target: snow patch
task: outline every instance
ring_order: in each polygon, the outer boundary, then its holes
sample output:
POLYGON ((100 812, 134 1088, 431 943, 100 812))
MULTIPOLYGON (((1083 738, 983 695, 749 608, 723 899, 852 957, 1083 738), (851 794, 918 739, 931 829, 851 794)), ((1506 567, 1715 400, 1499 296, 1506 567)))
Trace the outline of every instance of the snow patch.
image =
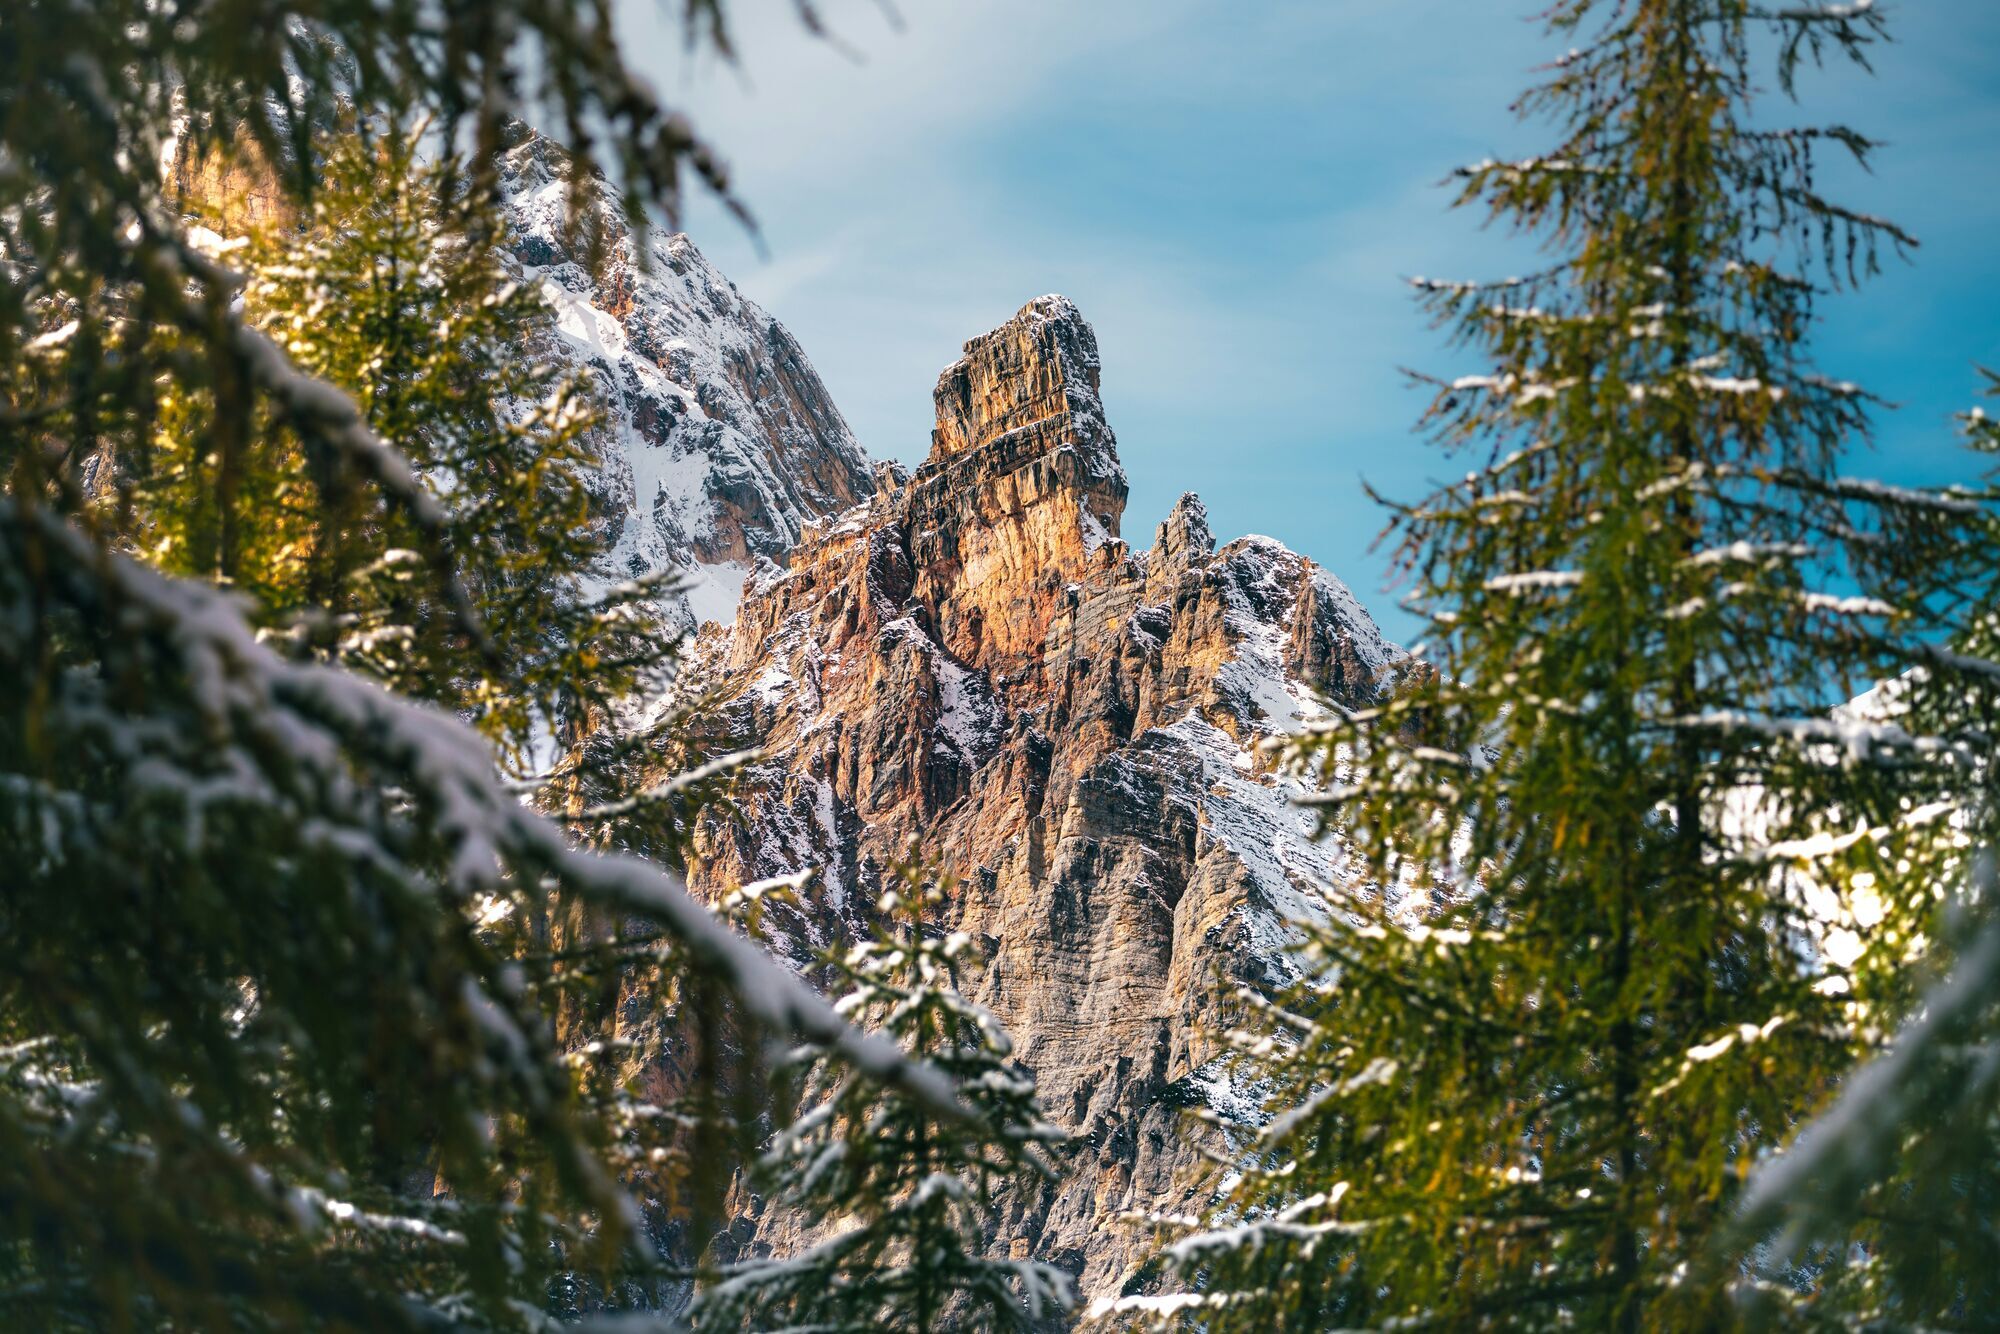
POLYGON ((711 621, 726 626, 734 621, 750 571, 740 565, 729 563, 710 564, 697 562, 690 573, 691 585, 682 594, 697 624, 711 621))
POLYGON ((567 160, 549 141, 532 137, 502 157, 502 185, 513 250, 522 278, 538 285, 555 312, 557 329, 551 345, 523 351, 590 374, 606 403, 608 420, 594 442, 603 460, 596 492, 612 541, 588 593, 637 577, 680 571, 692 576, 693 588, 660 598, 659 609, 670 626, 691 631, 707 620, 732 622, 745 579, 762 561, 780 562, 810 523, 875 488, 870 463, 789 334, 714 268, 684 236, 652 232, 641 246, 615 222, 601 277, 572 254, 565 234, 568 205, 567 160))
POLYGON ((1300 939, 1293 923, 1324 923, 1335 910, 1327 888, 1351 881, 1346 845, 1337 837, 1314 839, 1315 816, 1297 801, 1314 790, 1305 782, 1283 771, 1256 773, 1247 762, 1249 757, 1233 738, 1191 709, 1180 721, 1152 733, 1181 742, 1202 764, 1202 790, 1197 798, 1205 840, 1225 847, 1244 869, 1255 889, 1238 911, 1250 949, 1280 974, 1298 974, 1290 952, 1300 939))

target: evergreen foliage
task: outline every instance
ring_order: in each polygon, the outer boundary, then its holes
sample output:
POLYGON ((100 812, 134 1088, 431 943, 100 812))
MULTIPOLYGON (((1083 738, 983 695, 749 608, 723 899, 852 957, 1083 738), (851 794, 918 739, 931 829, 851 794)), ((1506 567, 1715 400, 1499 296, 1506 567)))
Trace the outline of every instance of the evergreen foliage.
MULTIPOLYGON (((1983 407, 1976 406, 1966 413, 1963 422, 1969 446, 1984 453, 2000 453, 2000 419, 1988 414, 1983 407)), ((2000 399, 2000 373, 1984 369, 1981 373, 1987 382, 1986 397, 2000 399)))
POLYGON ((1869 4, 1764 8, 1737 0, 1559 0, 1545 20, 1568 50, 1519 108, 1554 121, 1560 141, 1545 154, 1464 168, 1461 200, 1541 240, 1551 257, 1540 273, 1499 283, 1416 282, 1424 304, 1489 369, 1436 384, 1427 425, 1465 478, 1393 513, 1399 560, 1432 627, 1433 676, 1301 743, 1300 756, 1326 779, 1373 887, 1309 933, 1310 977, 1271 1005, 1261 1064, 1276 1114, 1253 1142, 1216 1226, 1174 1244, 1168 1256, 1198 1293, 1113 1306, 1216 1330, 1320 1327, 1720 1329, 1756 1306, 1774 1319, 1799 1313, 1811 1275, 1713 1259, 1746 1177, 1873 1040, 1889 997, 1875 959, 1908 947, 1869 905, 1929 897, 1984 745, 1973 710, 1927 720, 1834 706, 1918 664, 1960 692, 1990 691, 1986 677, 1930 647, 1942 627, 1933 584, 1984 512, 1974 496, 1896 489, 1839 475, 1840 453, 1867 430, 1868 393, 1815 372, 1805 342, 1817 300, 1913 242, 1892 224, 1822 198, 1814 160, 1828 151, 1865 159, 1873 143, 1850 128, 1772 128, 1751 115, 1758 50, 1773 37, 1785 85, 1800 59, 1864 57, 1885 23, 1869 4))
POLYGON ((750 1259, 723 1267, 689 1311, 696 1328, 839 1331, 1032 1330, 1068 1311, 1075 1302, 1067 1273, 1032 1259, 994 1258, 988 1236, 994 1188, 1007 1180, 1054 1175, 1041 1149, 1063 1137, 1039 1112, 1032 1076, 1009 1062, 1013 1044, 992 1016, 957 993, 956 976, 969 941, 961 932, 942 938, 925 932, 925 909, 942 903, 944 894, 910 863, 898 869, 879 906, 888 926, 830 961, 839 1012, 952 1078, 970 1114, 960 1120, 941 1118, 933 1106, 869 1083, 822 1059, 807 1074, 804 1109, 775 1139, 754 1181, 777 1210, 792 1211, 824 1236, 797 1255, 750 1259))
MULTIPOLYGON (((639 794, 616 785, 638 737, 571 747, 537 814, 518 780, 608 712, 667 649, 635 610, 650 590, 590 580, 591 392, 535 360, 550 314, 506 275, 490 165, 517 115, 566 126, 577 231, 594 236, 592 171, 616 175, 632 225, 676 208, 684 172, 731 200, 719 161, 622 61, 608 4, 541 0, 14 0, 0 24, 0 1213, 0 1325, 41 1329, 538 1329, 686 1297, 700 1328, 1035 1329, 1072 1308, 1063 1272, 992 1252, 993 1192, 1050 1171, 1034 1085, 992 1019, 955 990, 965 939, 925 934, 939 892, 909 868, 881 905, 892 926, 827 965, 845 998, 830 1007, 755 946, 757 884, 712 916, 671 872, 686 806, 744 757, 718 756, 639 794), (805 1253, 693 1267, 750 1142, 773 1126, 764 1057, 782 1039, 806 1071, 803 1113, 777 1130, 751 1179, 818 1238, 805 1253), (240 246, 189 217, 191 173, 274 181, 274 210, 240 246)), ((1418 283, 1425 304, 1489 369, 1439 383, 1427 424, 1466 478, 1394 513, 1401 563, 1434 627, 1432 662, 1385 703, 1300 740, 1371 880, 1336 920, 1305 926, 1309 975, 1241 1036, 1276 1113, 1244 1150, 1217 1218, 1168 1250, 1191 1292, 1108 1304, 1110 1311, 1222 1330, 1334 1326, 1712 1329, 1747 1322, 1969 1329, 2000 1301, 1994 1029, 2000 1015, 1991 747, 2000 730, 2000 572, 1991 493, 1895 489, 1839 474, 1874 400, 1813 370, 1805 340, 1818 301, 1912 239, 1817 192, 1816 158, 1875 147, 1849 127, 1769 128, 1752 110, 1764 40, 1786 88, 1801 60, 1864 59, 1886 24, 1870 0, 1765 7, 1747 0, 1554 0, 1546 21, 1572 49, 1521 104, 1561 132, 1549 154, 1464 169, 1462 198, 1547 244, 1549 267, 1501 284, 1418 283)), ((729 50, 720 0, 680 0, 689 42, 729 50)), ((1967 435, 2000 450, 2000 430, 1975 412, 1967 435)))
POLYGON ((301 371, 349 391, 373 432, 395 443, 444 511, 439 537, 487 641, 470 643, 423 572, 420 532, 380 497, 321 487, 292 432, 273 422, 228 457, 208 447, 216 432, 211 395, 164 395, 157 448, 133 466, 138 547, 158 566, 176 573, 218 578, 249 594, 259 623, 298 647, 368 674, 404 696, 431 699, 477 722, 517 772, 528 772, 530 745, 604 715, 672 645, 639 608, 648 588, 632 582, 592 596, 589 565, 597 550, 586 480, 597 461, 589 443, 599 418, 588 386, 536 358, 554 343, 554 317, 534 287, 510 280, 496 247, 505 237, 490 204, 445 196, 464 173, 449 159, 422 161, 420 133, 351 131, 322 139, 320 180, 308 223, 259 227, 242 250, 244 315, 273 338, 301 371))
POLYGON ((329 667, 288 662, 258 643, 228 599, 104 553, 73 526, 13 503, 0 513, 0 669, 28 689, 10 694, 0 741, 8 799, 0 847, 17 878, 0 908, 11 945, 0 984, 0 1040, 6 1047, 0 1174, 0 1299, 10 1322, 41 1328, 153 1325, 374 1328, 530 1324, 555 1271, 658 1272, 619 1170, 664 1146, 612 1061, 562 1058, 549 1019, 557 994, 589 977, 549 966, 542 930, 553 887, 614 919, 648 926, 663 973, 726 993, 748 1024, 824 1043, 950 1113, 950 1084, 853 1032, 795 979, 687 899, 674 878, 642 862, 583 854, 499 781, 488 745, 450 720, 329 667))
MULTIPOLYGON (((788 972, 689 898, 676 874, 629 857, 589 855, 500 776, 494 740, 517 755, 538 724, 575 718, 623 680, 626 629, 611 603, 570 598, 584 538, 577 477, 586 416, 571 389, 508 356, 506 323, 543 320, 529 297, 493 287, 490 161, 509 117, 537 110, 570 126, 579 198, 597 160, 617 169, 631 210, 674 206, 683 169, 725 190, 719 166, 622 63, 605 6, 498 0, 469 7, 369 0, 116 0, 84 6, 23 0, 0 27, 0 899, 0 1325, 41 1329, 528 1328, 656 1291, 673 1273, 637 1200, 669 1198, 706 1140, 633 1075, 679 1013, 731 1021, 698 1023, 697 1078, 751 1092, 762 1034, 805 1043, 952 1119, 961 1109, 948 1079, 853 1029, 788 972), (279 230, 239 258, 189 226, 169 174, 175 163, 278 178, 279 230), (462 171, 421 169, 394 139, 321 146, 325 127, 428 122, 439 143, 469 145, 462 171), (166 575, 135 558, 135 542, 196 579, 166 575), (478 716, 492 735, 471 731, 436 704, 478 716), (437 702, 403 700, 354 667, 437 702), (364 189, 368 153, 393 164, 364 189)), ((721 36, 714 0, 688 0, 691 34, 721 36)), ((691 778, 641 796, 652 806, 686 796, 691 778)))

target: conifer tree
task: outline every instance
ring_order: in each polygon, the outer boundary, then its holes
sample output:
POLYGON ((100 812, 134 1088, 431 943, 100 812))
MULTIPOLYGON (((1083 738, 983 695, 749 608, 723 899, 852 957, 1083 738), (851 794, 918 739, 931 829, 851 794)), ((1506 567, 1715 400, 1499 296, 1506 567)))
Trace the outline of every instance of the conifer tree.
POLYGON ((744 1260, 722 1268, 695 1298, 690 1318, 701 1329, 854 1331, 1031 1330, 1068 1312, 1074 1301, 1068 1274, 1038 1260, 993 1257, 986 1227, 996 1185, 1053 1173, 1042 1150, 1063 1135, 1041 1117, 1032 1076, 1009 1061, 1012 1043, 990 1014, 959 995, 955 980, 968 937, 925 934, 925 910, 943 902, 943 893, 912 862, 899 867, 879 904, 885 923, 870 939, 829 960, 839 1011, 952 1077, 970 1114, 961 1120, 942 1119, 934 1109, 819 1061, 808 1074, 802 1112, 775 1138, 756 1183, 775 1209, 794 1212, 823 1236, 801 1254, 744 1260))
POLYGON ((561 373, 545 358, 555 339, 553 316, 534 287, 511 280, 499 255, 504 226, 489 204, 447 194, 466 174, 452 159, 422 160, 420 130, 375 133, 364 127, 326 137, 312 215, 302 226, 265 225, 243 240, 245 317, 272 335, 297 367, 351 393, 371 430, 397 446, 444 511, 440 540, 484 632, 484 643, 469 641, 415 555, 423 537, 382 499, 321 487, 290 430, 258 430, 229 458, 209 447, 216 428, 210 395, 165 396, 157 445, 134 468, 139 548, 171 572, 221 578, 251 596, 258 621, 301 649, 362 671, 405 695, 431 699, 477 721, 517 772, 529 770, 529 745, 604 715, 672 645, 642 611, 643 581, 593 593, 589 570, 601 540, 592 530, 587 483, 598 416, 589 384, 561 373))
MULTIPOLYGON (((2000 917, 1995 917, 2000 815, 1989 739, 1967 773, 1966 791, 1952 810, 1955 837, 1925 846, 1906 873, 1869 886, 1864 922, 1854 936, 1856 1019, 1885 1037, 1881 1051, 1843 1083, 1836 1100, 1803 1129, 1787 1152, 1762 1165, 1750 1186, 1736 1232, 1752 1239, 1774 1231, 1764 1251, 1771 1260, 1810 1265, 1821 1275, 1811 1308, 1831 1325, 1890 1328, 1971 1329, 2000 1307, 2000 1067, 2000 917)), ((1914 729, 2000 736, 1992 690, 1966 689, 1964 675, 2000 676, 2000 522, 1988 511, 1963 525, 1955 562, 1913 573, 1952 631, 1923 666, 1876 692, 1866 711, 1914 729)), ((2000 453, 2000 426, 1979 407, 1960 419, 1969 448, 1983 454, 2000 453)), ((1988 395, 2000 395, 2000 378, 1987 371, 1988 395)))
POLYGON ((1253 1141, 1217 1226, 1176 1243, 1169 1256, 1197 1294, 1116 1305, 1217 1330, 1319 1327, 1717 1329, 1740 1319, 1751 1290, 1768 1290, 1781 1314, 1798 1276, 1706 1262, 1753 1163, 1783 1142, 1869 1037, 1847 1009, 1865 979, 1829 940, 1866 884, 1897 880, 1943 837, 1977 738, 1968 727, 1937 735, 1832 707, 1920 661, 1933 622, 1909 575, 1952 554, 1966 497, 1889 488, 1841 476, 1842 452, 1866 432, 1868 393, 1815 372, 1805 342, 1818 298, 1913 242, 1892 224, 1826 200, 1813 182, 1820 154, 1868 155, 1872 142, 1849 128, 1776 128, 1751 113, 1758 53, 1771 38, 1785 86, 1801 59, 1863 56, 1885 27, 1872 5, 1759 6, 1743 0, 1557 0, 1545 20, 1568 50, 1519 106, 1554 121, 1560 141, 1544 154, 1464 168, 1462 198, 1545 245, 1546 267, 1503 283, 1416 282, 1425 305, 1486 368, 1436 385, 1427 425, 1465 478, 1392 513, 1400 563, 1431 626, 1432 677, 1302 743, 1326 782, 1371 886, 1309 933, 1310 977, 1268 1006, 1273 1119, 1253 1141))
MULTIPOLYGON (((674 207, 683 170, 727 193, 720 166, 623 63, 605 7, 495 0, 477 5, 110 0, 85 6, 24 0, 0 22, 0 857, 0 1326, 39 1329, 541 1328, 581 1278, 600 1292, 664 1268, 643 1227, 640 1171, 675 1144, 618 1059, 619 1037, 566 1050, 552 1022, 562 997, 593 985, 542 929, 552 903, 568 898, 619 926, 612 947, 649 953, 652 979, 725 1000, 752 1049, 764 1033, 823 1049, 952 1119, 961 1110, 948 1079, 851 1028, 792 975, 694 903, 667 869, 583 850, 500 777, 492 743, 430 704, 402 699, 337 659, 269 643, 240 595, 151 569, 127 549, 149 503, 147 465, 172 412, 198 413, 211 477, 262 485, 284 476, 270 440, 287 440, 311 486, 286 499, 319 507, 295 525, 264 506, 219 507, 203 574, 268 578, 266 610, 289 612, 286 542, 355 533, 384 546, 328 560, 330 573, 364 569, 405 537, 425 585, 383 620, 429 636, 443 608, 461 644, 486 655, 505 634, 513 535, 436 495, 423 473, 526 458, 527 436, 476 440, 420 430, 415 464, 346 391, 301 367, 243 304, 244 278, 188 228, 164 174, 175 157, 227 165, 247 142, 297 214, 310 209, 324 158, 312 136, 345 115, 361 123, 434 123, 439 142, 470 146, 431 256, 470 256, 505 123, 528 111, 567 125, 580 195, 599 161, 614 169, 633 212, 674 207)), ((472 668, 448 668, 427 694, 477 714, 490 703, 472 668)), ((560 472, 570 436, 559 404, 535 437, 560 472)), ((691 33, 720 40, 714 0, 688 0, 691 33)), ((317 605, 384 608, 331 585, 304 591, 317 605)), ((514 497, 525 505, 568 494, 551 473, 514 497)), ((588 687, 551 662, 548 699, 588 687)), ((180 536, 209 541, 193 508, 180 536)))

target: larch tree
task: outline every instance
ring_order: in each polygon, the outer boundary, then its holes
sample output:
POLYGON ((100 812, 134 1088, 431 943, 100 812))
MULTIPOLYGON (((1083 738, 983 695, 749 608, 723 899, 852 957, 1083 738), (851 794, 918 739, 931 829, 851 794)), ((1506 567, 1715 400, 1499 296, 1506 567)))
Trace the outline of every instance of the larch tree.
POLYGON ((802 1110, 772 1143, 751 1186, 768 1197, 767 1212, 799 1219, 815 1242, 797 1254, 754 1256, 720 1266, 696 1295, 689 1314, 697 1329, 863 1331, 1036 1330, 1065 1315, 1076 1301, 1068 1273, 1032 1258, 993 1254, 990 1222, 996 1187, 1054 1174, 1044 1150, 1064 1137, 1040 1112, 1032 1075, 1010 1061, 1013 1043, 991 1015, 959 994, 956 980, 969 938, 925 931, 925 909, 943 903, 942 891, 913 862, 897 868, 879 904, 885 927, 830 961, 839 1011, 954 1079, 970 1115, 948 1120, 925 1102, 880 1089, 837 1065, 816 1059, 806 1076, 802 1110))
POLYGON ((1463 168, 1461 200, 1543 244, 1547 265, 1502 283, 1415 282, 1424 305, 1481 367, 1435 386, 1426 426, 1464 475, 1416 504, 1392 506, 1398 561, 1429 624, 1430 676, 1300 743, 1357 855, 1361 888, 1306 934, 1310 976, 1289 994, 1253 1000, 1272 1021, 1249 1039, 1275 1115, 1248 1145, 1218 1217, 1167 1252, 1190 1292, 1106 1304, 1110 1313, 1215 1330, 1330 1327, 1715 1330, 1760 1310, 1796 1315, 1812 1279, 1804 1267, 1709 1261, 1754 1163, 1780 1146, 1872 1038, 1855 1009, 1870 981, 1849 942, 1870 896, 1902 891, 1949 829, 1981 741, 1960 719, 1933 731, 1836 705, 1919 663, 1973 691, 1983 680, 1928 651, 1940 623, 1914 574, 1950 565, 1981 503, 1961 493, 1903 490, 1842 476, 1843 457, 1866 432, 1871 395, 1814 370, 1807 339, 1818 301, 1914 242, 1892 223, 1829 201, 1814 180, 1823 155, 1865 158, 1874 145, 1856 130, 1773 125, 1754 102, 1759 71, 1772 59, 1787 90, 1800 61, 1864 56, 1886 29, 1873 5, 1697 0, 1556 0, 1543 17, 1565 52, 1517 108, 1556 127, 1548 152, 1463 168))
MULTIPOLYGON (((748 1055, 764 1035, 820 1049, 951 1119, 964 1113, 950 1079, 854 1028, 652 863, 587 852, 502 777, 494 742, 438 707, 382 688, 398 665, 341 636, 397 625, 437 645, 444 669, 423 693, 516 734, 479 675, 536 605, 510 561, 519 513, 485 519, 438 483, 450 470, 546 463, 490 494, 567 513, 568 407, 535 398, 523 418, 471 404, 457 436, 433 407, 408 417, 376 393, 415 385, 332 351, 336 339, 291 336, 268 305, 291 278, 203 247, 165 179, 173 142, 199 163, 251 152, 293 214, 310 220, 329 124, 419 124, 466 155, 433 192, 449 206, 431 252, 450 272, 493 198, 492 155, 517 115, 567 127, 580 206, 599 163, 623 185, 632 223, 676 204, 687 172, 729 197, 721 165, 623 61, 606 5, 504 0, 465 7, 424 0, 22 0, 0 28, 0 893, 0 1325, 42 1329, 526 1329, 603 1304, 625 1279, 669 1272, 643 1224, 647 1168, 673 1163, 671 1120, 628 1079, 615 1034, 595 1046, 560 1041, 554 1019, 563 997, 598 985, 539 929, 552 900, 569 898, 619 926, 616 940, 590 942, 588 968, 651 969, 646 995, 692 990, 726 999, 748 1055), (194 474, 253 487, 282 481, 288 449, 308 483, 285 500, 317 511, 285 517, 257 505, 194 506, 194 474), (407 549, 419 580, 400 604, 351 578, 407 549), (190 477, 177 511, 148 467, 179 429, 190 477), (165 574, 134 554, 146 536, 178 535, 184 575, 165 574), (379 545, 314 564, 313 544, 337 534, 379 545), (313 605, 337 609, 327 625, 283 619, 313 605), (307 542, 295 590, 285 544, 307 542)), ((690 37, 725 43, 716 0, 687 0, 690 37)), ((554 662, 523 698, 562 699, 578 662, 554 662)), ((451 350, 495 353, 472 326, 451 350)), ((485 318, 440 300, 443 319, 485 318)))
POLYGON ((444 513, 440 540, 485 637, 472 642, 423 568, 420 534, 384 497, 322 484, 289 429, 259 430, 231 457, 216 450, 212 395, 165 395, 154 447, 127 461, 135 547, 172 573, 218 578, 248 595, 260 625, 297 651, 355 668, 405 696, 430 699, 472 720, 497 743, 510 770, 525 777, 558 739, 604 717, 674 645, 645 614, 646 582, 591 579, 600 541, 589 510, 593 431, 600 419, 591 384, 551 363, 556 318, 535 287, 510 277, 503 256, 504 224, 489 202, 463 196, 464 168, 452 158, 424 158, 421 131, 360 126, 316 140, 320 180, 307 218, 263 225, 242 238, 200 237, 244 268, 243 315, 273 338, 298 368, 351 393, 369 428, 397 445, 444 513))

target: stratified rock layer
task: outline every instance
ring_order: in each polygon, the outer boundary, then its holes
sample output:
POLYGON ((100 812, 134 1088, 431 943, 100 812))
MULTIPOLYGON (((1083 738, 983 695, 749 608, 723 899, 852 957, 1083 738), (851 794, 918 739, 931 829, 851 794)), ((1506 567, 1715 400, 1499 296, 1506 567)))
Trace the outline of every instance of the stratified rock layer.
MULTIPOLYGON (((1070 1132, 1060 1184, 1009 1199, 992 1243, 1000 1253, 1034 1254, 1073 1269, 1089 1296, 1126 1286, 1148 1244, 1117 1215, 1178 1205, 1198 1163, 1182 1111, 1203 1104, 1227 1120, 1254 1117, 1254 1104, 1222 1074, 1213 1032, 1220 999, 1233 984, 1273 985, 1287 977, 1287 921, 1329 911, 1323 889, 1346 878, 1340 845, 1314 841, 1291 780, 1273 772, 1259 743, 1323 717, 1323 694, 1353 705, 1371 701, 1400 657, 1338 579, 1268 538, 1248 537, 1217 548, 1198 498, 1184 496, 1142 555, 1117 536, 1127 487, 1100 401, 1096 338, 1069 300, 1044 296, 983 338, 939 378, 932 456, 909 478, 803 533, 784 571, 767 570, 748 588, 733 628, 708 631, 695 651, 699 676, 728 699, 716 743, 764 750, 740 793, 742 816, 704 815, 693 882, 707 894, 768 875, 820 867, 816 897, 778 924, 796 964, 865 930, 885 868, 911 840, 959 878, 947 915, 979 943, 983 964, 968 989, 1009 1027, 1054 1119, 1070 1132)), ((757 1242, 781 1251, 801 1240, 779 1219, 765 1219, 757 1242)))

